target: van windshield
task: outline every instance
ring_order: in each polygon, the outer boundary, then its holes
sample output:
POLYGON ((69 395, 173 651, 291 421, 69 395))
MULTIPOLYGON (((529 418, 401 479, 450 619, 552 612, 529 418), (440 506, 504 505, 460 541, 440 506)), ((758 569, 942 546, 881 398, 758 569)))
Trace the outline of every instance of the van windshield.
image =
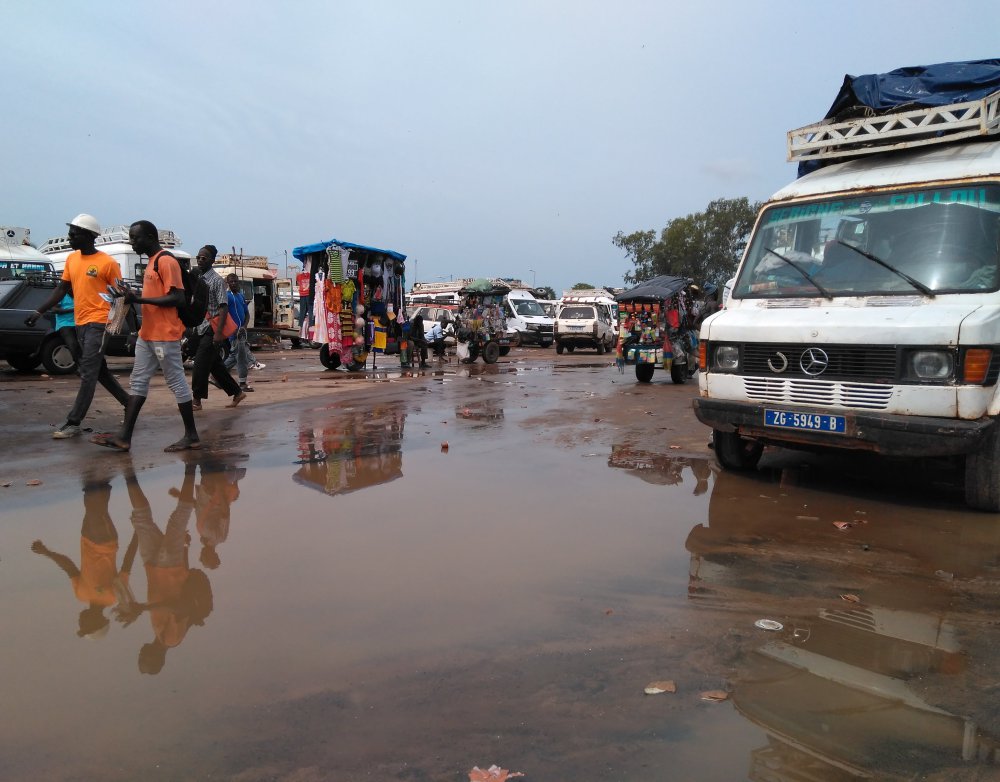
POLYGON ((511 302, 516 313, 521 316, 544 316, 545 312, 536 300, 512 300, 511 302))
POLYGON ((1000 287, 1000 185, 972 185, 968 186, 867 193, 854 197, 839 197, 788 206, 771 206, 761 217, 732 293, 735 298, 788 298, 869 295, 901 295, 995 291, 1000 287))
POLYGON ((596 313, 593 307, 587 306, 564 306, 560 312, 559 318, 563 320, 583 320, 596 318, 596 313))

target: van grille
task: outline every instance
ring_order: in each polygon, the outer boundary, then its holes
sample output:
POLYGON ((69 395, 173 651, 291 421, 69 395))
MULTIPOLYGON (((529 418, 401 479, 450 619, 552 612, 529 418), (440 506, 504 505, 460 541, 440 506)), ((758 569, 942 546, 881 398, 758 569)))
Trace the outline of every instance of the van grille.
POLYGON ((744 377, 745 392, 748 398, 773 403, 791 403, 820 406, 834 406, 869 409, 886 409, 892 397, 893 391, 892 386, 802 379, 789 379, 744 377))
MULTIPOLYGON (((833 345, 817 345, 828 355, 829 365, 823 373, 824 379, 855 379, 892 383, 897 373, 897 349, 893 346, 833 345)), ((787 369, 782 373, 783 377, 808 377, 800 367, 800 356, 812 345, 800 343, 746 343, 743 347, 743 374, 748 375, 761 375, 770 378, 775 376, 767 361, 777 361, 777 354, 781 353, 787 361, 787 369)))

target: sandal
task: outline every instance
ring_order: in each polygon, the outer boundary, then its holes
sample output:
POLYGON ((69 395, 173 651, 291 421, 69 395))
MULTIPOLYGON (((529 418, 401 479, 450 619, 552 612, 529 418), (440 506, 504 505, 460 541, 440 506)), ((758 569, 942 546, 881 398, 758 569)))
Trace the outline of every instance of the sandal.
POLYGON ((97 445, 121 452, 128 452, 130 449, 130 444, 127 444, 120 440, 116 434, 107 432, 103 433, 96 433, 90 439, 91 442, 97 445))
POLYGON ((185 436, 180 440, 168 446, 164 450, 164 452, 178 452, 188 450, 197 450, 201 449, 201 445, 200 440, 193 440, 185 436))
POLYGON ((192 400, 192 409, 195 411, 201 411, 202 407, 201 402, 196 399, 192 400))
POLYGON ((246 398, 246 394, 244 391, 239 391, 241 392, 233 397, 231 402, 226 406, 232 408, 235 407, 246 398))

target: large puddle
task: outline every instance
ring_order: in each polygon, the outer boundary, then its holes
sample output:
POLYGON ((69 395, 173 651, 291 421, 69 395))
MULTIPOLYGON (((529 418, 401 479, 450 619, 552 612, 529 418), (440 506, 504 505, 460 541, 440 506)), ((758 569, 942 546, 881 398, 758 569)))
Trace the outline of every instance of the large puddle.
POLYGON ((288 412, 258 434, 216 429, 212 449, 156 470, 117 455, 91 460, 65 491, 36 496, 40 504, 8 510, 0 527, 3 645, 0 777, 7 779, 466 779, 471 767, 497 764, 534 780, 808 780, 953 778, 995 763, 996 617, 1000 529, 989 516, 889 502, 885 495, 843 495, 793 469, 747 477, 720 473, 714 462, 662 448, 644 449, 614 429, 589 431, 590 412, 568 437, 557 421, 567 399, 599 409, 619 388, 608 387, 606 369, 579 369, 574 380, 547 370, 443 377, 365 402, 362 393, 288 412), (677 692, 645 696, 647 683, 673 679, 677 692), (720 702, 701 699, 709 690, 726 694, 720 702))

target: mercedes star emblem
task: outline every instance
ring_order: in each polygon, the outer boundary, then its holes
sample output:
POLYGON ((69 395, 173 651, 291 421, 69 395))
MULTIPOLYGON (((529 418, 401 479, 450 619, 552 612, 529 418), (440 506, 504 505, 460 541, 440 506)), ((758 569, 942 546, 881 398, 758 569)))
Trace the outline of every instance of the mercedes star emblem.
POLYGON ((828 368, 829 362, 829 358, 826 352, 819 348, 812 347, 805 350, 801 355, 799 364, 804 373, 811 376, 817 376, 821 374, 828 368))

